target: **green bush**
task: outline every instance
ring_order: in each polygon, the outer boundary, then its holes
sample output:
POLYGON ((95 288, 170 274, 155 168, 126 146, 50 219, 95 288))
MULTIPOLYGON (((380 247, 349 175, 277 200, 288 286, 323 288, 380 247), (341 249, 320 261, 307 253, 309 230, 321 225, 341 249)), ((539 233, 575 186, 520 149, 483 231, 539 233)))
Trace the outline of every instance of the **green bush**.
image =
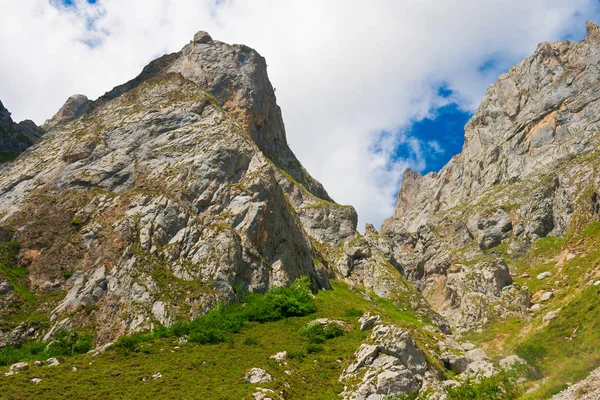
POLYGON ((82 221, 78 218, 76 217, 72 219, 71 224, 72 226, 77 227, 81 226, 82 225, 82 221))
POLYGON ((306 348, 306 352, 309 354, 314 354, 322 352, 325 349, 320 345, 311 343, 309 344, 308 344, 306 348))
MULTIPOLYGON (((147 338, 163 338, 187 336, 190 342, 202 344, 212 344, 233 341, 233 334, 239 333, 245 325, 251 322, 261 322, 274 321, 293 316, 301 316, 316 312, 316 307, 310 289, 310 280, 306 277, 300 277, 289 287, 281 287, 273 288, 264 294, 248 293, 243 296, 241 302, 225 306, 221 303, 206 314, 189 322, 178 322, 169 327, 159 327, 147 338)), ((136 351, 139 342, 129 343, 127 339, 120 338, 115 347, 136 351), (121 345, 117 345, 122 340, 121 345)))
POLYGON ((123 352, 136 352, 140 351, 140 344, 151 339, 152 335, 140 333, 136 333, 129 335, 120 337, 111 347, 123 352))
POLYGON ((301 334, 308 338, 309 342, 315 344, 324 343, 326 340, 341 336, 344 334, 344 330, 339 324, 332 322, 326 323, 328 324, 323 324, 315 320, 310 322, 306 326, 301 329, 301 334))
POLYGON ((65 330, 61 330, 57 332, 54 340, 49 342, 37 341, 26 342, 16 346, 11 345, 0 348, 0 365, 9 365, 18 362, 31 360, 35 358, 40 359, 44 359, 52 357, 64 356, 85 353, 91 350, 94 337, 91 333, 86 333, 80 334, 75 331, 65 330))
POLYGON ((506 372, 491 377, 483 379, 477 382, 473 380, 455 388, 448 388, 446 400, 507 400, 516 399, 521 393, 520 388, 516 385, 515 380, 513 375, 506 372))

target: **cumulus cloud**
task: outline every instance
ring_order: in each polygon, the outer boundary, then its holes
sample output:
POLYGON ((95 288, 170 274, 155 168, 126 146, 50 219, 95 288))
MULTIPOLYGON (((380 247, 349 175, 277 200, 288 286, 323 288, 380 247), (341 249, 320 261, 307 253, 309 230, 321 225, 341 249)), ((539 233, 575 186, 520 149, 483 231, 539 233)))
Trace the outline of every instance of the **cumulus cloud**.
POLYGON ((290 146, 312 175, 321 181, 336 201, 356 206, 362 221, 378 224, 392 213, 402 171, 409 166, 416 169, 425 169, 423 151, 442 152, 438 142, 412 143, 405 133, 413 122, 431 115, 439 107, 455 101, 462 110, 473 111, 488 85, 494 82, 498 74, 533 51, 539 42, 582 36, 585 19, 598 19, 599 9, 596 0, 458 0, 454 1, 412 0, 395 1, 337 0, 320 1, 304 0, 144 0, 98 0, 93 5, 84 0, 72 0, 70 7, 57 0, 1 0, 0 35, 2 55, 0 66, 0 98, 17 120, 30 118, 40 123, 51 116, 70 94, 81 93, 93 98, 133 77, 153 58, 179 49, 190 40, 195 31, 206 30, 217 40, 232 43, 244 43, 258 50, 267 60, 271 81, 277 89, 278 102, 282 108, 290 146), (396 146, 407 143, 417 149, 412 157, 398 159, 395 155, 396 146), (451 97, 440 96, 439 87, 452 91, 451 97))

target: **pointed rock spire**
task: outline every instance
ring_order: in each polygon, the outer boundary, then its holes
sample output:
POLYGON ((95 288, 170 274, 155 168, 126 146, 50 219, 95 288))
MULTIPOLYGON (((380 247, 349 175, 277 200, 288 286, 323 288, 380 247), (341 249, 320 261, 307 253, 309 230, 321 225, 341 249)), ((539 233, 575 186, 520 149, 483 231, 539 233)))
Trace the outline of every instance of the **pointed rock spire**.
POLYGON ((198 31, 194 36, 194 43, 199 44, 208 43, 213 41, 212 37, 206 32, 204 31, 198 31))
POLYGON ((587 21, 586 24, 586 28, 587 38, 598 40, 600 40, 600 27, 595 23, 591 21, 587 21))

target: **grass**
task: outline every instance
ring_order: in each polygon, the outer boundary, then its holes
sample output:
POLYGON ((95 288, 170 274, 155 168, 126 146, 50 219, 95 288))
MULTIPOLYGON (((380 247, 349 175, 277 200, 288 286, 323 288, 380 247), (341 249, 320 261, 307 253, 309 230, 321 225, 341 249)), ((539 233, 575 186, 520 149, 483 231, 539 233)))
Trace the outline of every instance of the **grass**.
MULTIPOLYGON (((415 325, 419 320, 410 313, 378 298, 367 299, 344 284, 333 282, 333 290, 319 291, 313 301, 315 312, 299 316, 289 316, 279 319, 271 317, 246 322, 240 330, 231 334, 227 341, 216 343, 181 343, 173 327, 173 334, 166 337, 151 333, 137 343, 133 351, 109 350, 95 357, 89 353, 64 357, 64 362, 56 367, 33 367, 14 376, 0 378, 0 390, 6 399, 26 399, 35 397, 63 399, 72 398, 100 399, 187 398, 226 399, 250 398, 257 386, 269 388, 282 393, 286 399, 338 399, 344 385, 339 382, 339 376, 346 365, 352 362, 353 354, 369 334, 358 329, 357 316, 367 312, 380 314, 386 323, 393 322, 412 331, 421 330, 415 325), (342 321, 351 327, 340 336, 334 335, 321 343, 313 344, 302 332, 316 318, 328 318, 342 321), (252 367, 263 368, 274 377, 273 383, 253 385, 243 379, 245 372, 252 367), (269 357, 281 351, 288 351, 287 365, 280 365, 269 357), (29 381, 34 377, 43 378, 37 386, 29 381), (162 378, 154 380, 150 377, 157 372, 162 372, 162 378), (70 369, 77 366, 77 373, 70 369)), ((426 336, 414 337, 419 346, 424 349, 425 343, 437 343, 436 335, 428 331, 426 336)))

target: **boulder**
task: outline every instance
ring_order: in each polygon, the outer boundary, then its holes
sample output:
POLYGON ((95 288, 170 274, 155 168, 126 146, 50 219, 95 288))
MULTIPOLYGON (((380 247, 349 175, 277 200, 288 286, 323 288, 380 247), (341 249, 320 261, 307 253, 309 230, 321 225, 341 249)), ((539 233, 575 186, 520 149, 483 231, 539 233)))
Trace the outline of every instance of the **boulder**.
POLYGON ((360 325, 360 330, 365 331, 370 329, 376 324, 382 321, 379 315, 372 315, 369 313, 365 313, 364 315, 360 317, 358 321, 360 325))
POLYGON ((255 367, 247 371, 244 378, 251 383, 267 383, 272 381, 273 379, 271 375, 267 373, 264 369, 258 368, 255 367))

